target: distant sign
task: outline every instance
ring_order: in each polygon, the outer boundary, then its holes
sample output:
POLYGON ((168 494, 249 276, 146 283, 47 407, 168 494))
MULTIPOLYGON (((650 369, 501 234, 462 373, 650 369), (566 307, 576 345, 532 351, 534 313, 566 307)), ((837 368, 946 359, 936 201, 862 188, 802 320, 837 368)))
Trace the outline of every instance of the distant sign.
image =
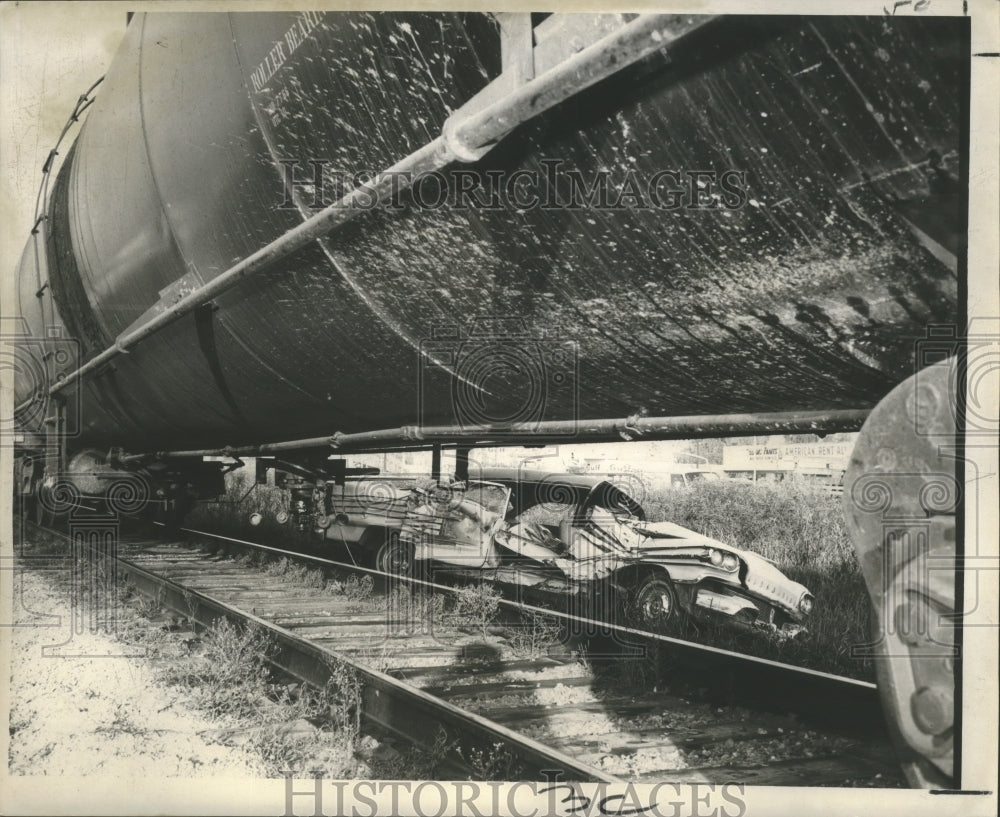
POLYGON ((723 470, 788 470, 821 469, 837 470, 846 468, 853 446, 853 441, 837 442, 800 443, 769 445, 765 444, 748 446, 742 445, 725 446, 723 450, 723 470))

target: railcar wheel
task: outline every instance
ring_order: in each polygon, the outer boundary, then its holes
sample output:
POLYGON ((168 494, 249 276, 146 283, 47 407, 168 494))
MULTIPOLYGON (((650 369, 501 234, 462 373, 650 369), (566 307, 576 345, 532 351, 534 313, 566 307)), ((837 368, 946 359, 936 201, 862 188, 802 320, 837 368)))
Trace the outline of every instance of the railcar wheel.
POLYGON ((675 626, 681 618, 681 612, 678 606, 677 595, 672 582, 665 574, 656 573, 645 577, 635 588, 632 595, 631 611, 634 624, 639 628, 655 632, 663 632, 675 626))
POLYGON ((153 517, 154 521, 162 525, 168 529, 173 529, 177 527, 175 501, 168 499, 162 499, 156 503, 153 513, 153 517))
POLYGON ((171 492, 164 498, 155 503, 154 519, 162 524, 169 530, 176 530, 181 527, 188 512, 193 508, 194 504, 189 497, 175 494, 171 492))
POLYGON ((33 493, 33 515, 35 524, 41 527, 54 527, 56 523, 56 514, 51 509, 46 501, 42 496, 42 492, 47 490, 43 480, 40 479, 36 481, 33 493))
POLYGON ((42 502, 36 497, 32 499, 31 505, 32 507, 31 517, 36 525, 44 528, 49 522, 45 508, 42 502))
POLYGON ((394 575, 407 575, 411 573, 413 566, 413 555, 412 548, 407 544, 400 541, 398 533, 394 532, 388 534, 378 551, 375 558, 375 566, 377 570, 394 575))

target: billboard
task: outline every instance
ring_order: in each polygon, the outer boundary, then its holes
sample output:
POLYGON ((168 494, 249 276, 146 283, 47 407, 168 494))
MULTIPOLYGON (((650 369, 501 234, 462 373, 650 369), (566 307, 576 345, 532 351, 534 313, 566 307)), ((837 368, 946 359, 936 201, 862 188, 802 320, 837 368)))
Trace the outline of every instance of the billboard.
POLYGON ((846 468, 854 443, 850 441, 778 444, 763 443, 756 445, 726 445, 723 450, 723 469, 729 471, 752 470, 841 470, 846 468))

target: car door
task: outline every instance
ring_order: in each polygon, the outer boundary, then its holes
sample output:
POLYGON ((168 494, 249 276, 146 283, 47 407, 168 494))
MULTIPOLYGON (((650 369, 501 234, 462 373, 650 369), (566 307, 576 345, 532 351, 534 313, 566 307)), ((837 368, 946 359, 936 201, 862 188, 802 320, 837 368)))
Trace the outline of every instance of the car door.
POLYGON ((493 568, 499 563, 493 537, 499 527, 503 522, 510 498, 510 488, 498 483, 474 481, 463 491, 455 490, 447 501, 436 506, 437 515, 441 518, 441 525, 424 551, 426 557, 441 563, 473 568, 493 568))

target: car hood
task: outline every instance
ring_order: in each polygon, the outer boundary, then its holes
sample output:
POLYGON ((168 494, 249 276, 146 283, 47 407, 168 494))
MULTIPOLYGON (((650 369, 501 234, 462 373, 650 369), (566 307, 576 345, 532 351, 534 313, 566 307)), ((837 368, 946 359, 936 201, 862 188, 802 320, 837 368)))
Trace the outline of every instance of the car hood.
POLYGON ((657 551, 668 550, 672 548, 686 548, 694 546, 705 546, 712 547, 742 555, 747 552, 686 528, 673 522, 658 522, 636 524, 634 529, 642 537, 639 549, 645 556, 647 551, 657 551))

